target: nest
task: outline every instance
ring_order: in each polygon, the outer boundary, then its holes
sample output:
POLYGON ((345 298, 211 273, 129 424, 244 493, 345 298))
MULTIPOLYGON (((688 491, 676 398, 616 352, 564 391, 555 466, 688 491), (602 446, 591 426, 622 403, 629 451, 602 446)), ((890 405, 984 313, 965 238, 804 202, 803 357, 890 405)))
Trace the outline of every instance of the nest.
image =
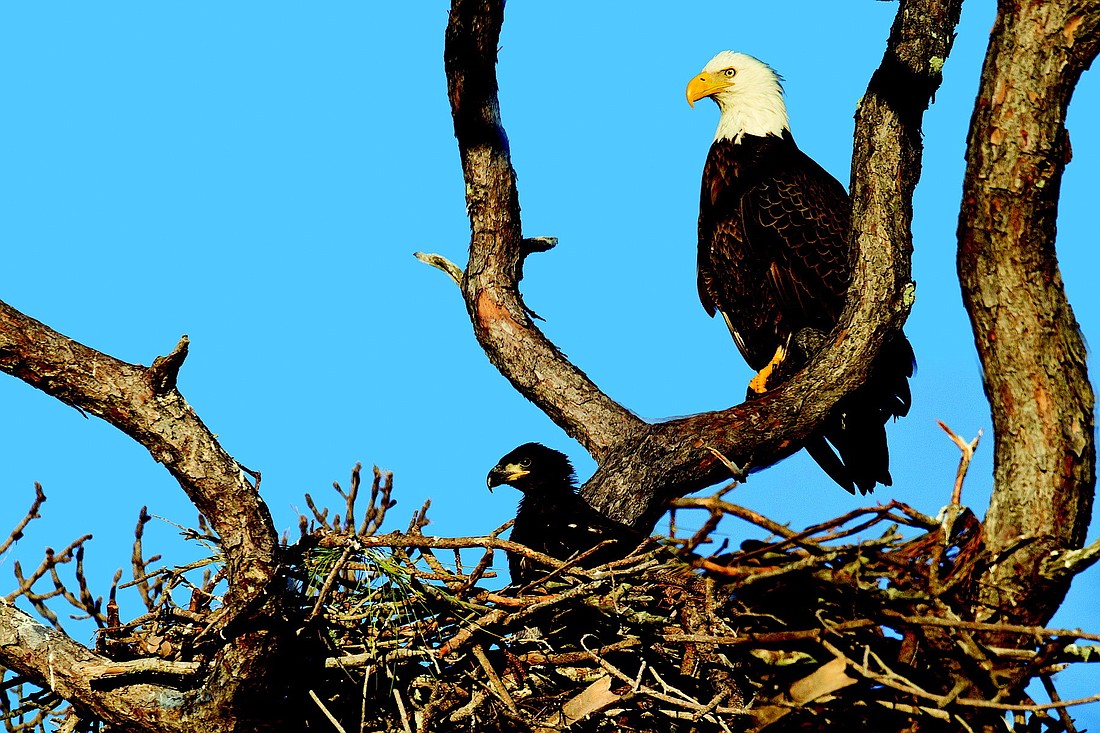
MULTIPOLYGON (((709 498, 678 500, 676 511, 706 512, 699 532, 683 537, 653 538, 623 559, 592 569, 581 568, 582 557, 561 563, 499 538, 508 525, 482 537, 440 538, 425 535, 427 504, 403 532, 379 533, 386 511, 393 506, 391 477, 375 470, 367 508, 356 522, 361 477, 355 468, 341 519, 307 500, 314 517, 301 519, 301 538, 286 544, 297 634, 323 653, 314 661, 302 693, 303 729, 331 731, 734 731, 970 729, 981 716, 1013 714, 1020 730, 1074 731, 1049 678, 1076 653, 1072 643, 1088 634, 976 622, 969 615, 982 562, 981 522, 955 502, 936 520, 900 502, 859 509, 798 532, 725 500, 728 488, 709 498), (502 551, 527 553, 554 570, 524 588, 506 587, 492 573, 502 551), (749 523, 729 533, 762 535, 730 552, 701 553, 719 526, 739 519, 749 523), (1035 703, 1023 690, 1034 677, 1045 681, 1055 703, 1035 703)), ((140 549, 141 529, 149 519, 143 509, 135 545, 133 581, 149 612, 123 625, 112 599, 104 614, 79 575, 80 593, 70 594, 100 625, 97 649, 160 676, 195 673, 216 647, 206 633, 218 613, 218 574, 207 569, 201 582, 186 579, 203 565, 149 571, 140 549), (186 607, 174 604, 182 588, 191 591, 186 607)), ((39 730, 46 711, 70 721, 75 714, 60 701, 36 698, 20 686, 19 706, 4 700, 8 730, 39 730), (37 726, 20 727, 19 716, 37 711, 37 726)), ((202 525, 189 536, 216 549, 216 541, 202 525)), ((110 730, 95 721, 79 720, 67 730, 110 730)))

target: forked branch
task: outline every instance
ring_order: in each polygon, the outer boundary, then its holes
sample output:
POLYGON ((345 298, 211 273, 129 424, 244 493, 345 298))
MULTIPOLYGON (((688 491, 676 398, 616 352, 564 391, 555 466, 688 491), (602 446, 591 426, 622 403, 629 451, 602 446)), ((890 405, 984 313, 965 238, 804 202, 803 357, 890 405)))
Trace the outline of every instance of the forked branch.
POLYGON ((832 339, 810 366, 781 388, 747 404, 660 423, 646 424, 604 393, 540 332, 521 300, 518 285, 527 251, 523 246, 516 181, 498 108, 495 62, 504 4, 499 0, 453 0, 448 30, 445 59, 455 132, 462 161, 472 232, 469 263, 464 273, 463 292, 476 337, 493 364, 519 390, 592 454, 601 467, 582 490, 589 502, 615 519, 646 529, 653 525, 669 499, 723 479, 727 468, 710 450, 714 449, 739 466, 764 467, 792 453, 820 425, 834 405, 866 379, 868 367, 887 335, 902 325, 914 298, 910 274, 912 194, 920 173, 922 115, 940 81, 940 68, 950 49, 961 0, 904 0, 900 6, 882 64, 872 79, 857 116, 857 137, 853 162, 853 228, 860 252, 848 306, 832 339))

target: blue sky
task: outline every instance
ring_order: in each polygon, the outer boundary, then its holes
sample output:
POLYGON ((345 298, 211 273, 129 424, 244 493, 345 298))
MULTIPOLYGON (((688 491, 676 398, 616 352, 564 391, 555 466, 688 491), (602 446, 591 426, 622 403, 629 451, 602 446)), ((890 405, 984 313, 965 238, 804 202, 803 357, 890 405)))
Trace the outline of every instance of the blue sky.
MULTIPOLYGON (((425 498, 432 499, 432 531, 445 535, 486 533, 512 516, 515 495, 485 492, 484 475, 503 452, 534 439, 569 452, 584 478, 594 466, 581 449, 509 387, 478 350, 457 291, 447 278, 412 258, 415 250, 435 251, 463 264, 468 241, 462 182, 446 97, 441 51, 448 4, 421 0, 409 3, 80 4, 5 4, 0 10, 0 239, 6 247, 0 298, 71 337, 127 361, 149 363, 187 333, 193 342, 179 387, 231 454, 263 475, 262 491, 280 528, 294 531, 304 491, 324 498, 357 460, 394 471, 398 507, 391 527, 401 527, 425 498)), ((718 114, 711 104, 687 107, 683 86, 716 51, 730 48, 759 56, 784 75, 793 132, 801 147, 847 183, 854 109, 880 56, 896 4, 790 2, 776 25, 773 4, 616 5, 573 1, 511 4, 500 46, 501 107, 518 173, 525 234, 559 236, 558 249, 529 259, 523 284, 526 302, 546 319, 545 332, 611 396, 648 419, 733 405, 750 377, 722 325, 706 317, 696 298, 694 274, 698 181, 718 114)), ((940 418, 967 438, 986 430, 963 497, 981 514, 990 490, 992 438, 977 362, 954 271, 954 247, 966 132, 993 8, 971 0, 925 130, 925 170, 915 203, 917 303, 906 329, 918 353, 913 412, 890 429, 895 485, 874 498, 897 498, 933 515, 948 499, 959 454, 934 423, 940 418)), ((116 430, 6 377, 0 379, 0 488, 6 497, 0 528, 18 521, 39 480, 50 497, 44 518, 0 565, 2 579, 15 559, 36 563, 43 548, 92 532, 87 566, 105 592, 114 568, 125 565, 140 505, 184 525, 195 513, 163 468, 116 430)), ((1093 286, 1093 178, 1100 165, 1100 144, 1087 128, 1100 114, 1100 89, 1092 71, 1077 89, 1069 123, 1074 155, 1063 186, 1059 247, 1063 277, 1086 338, 1099 339, 1100 297, 1093 286)), ((753 477, 734 499, 796 526, 834 516, 858 504, 801 455, 753 477)), ((1080 577, 1057 624, 1096 628, 1099 570, 1080 577)), ((149 545, 185 561, 171 525, 154 523, 149 545)), ((1084 673, 1066 674, 1065 697, 1099 691, 1084 673)), ((1100 727, 1100 710, 1078 710, 1083 724, 1100 727)), ((739 540, 746 528, 731 522, 724 529, 739 540)))

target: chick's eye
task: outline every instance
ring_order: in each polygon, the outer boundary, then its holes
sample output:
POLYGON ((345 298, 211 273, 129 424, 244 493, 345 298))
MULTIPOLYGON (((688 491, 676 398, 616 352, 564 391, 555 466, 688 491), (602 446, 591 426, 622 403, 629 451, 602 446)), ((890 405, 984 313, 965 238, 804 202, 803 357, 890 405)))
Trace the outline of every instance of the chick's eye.
POLYGON ((724 70, 724 75, 728 78, 733 78, 736 74, 736 69, 731 67, 724 70))
POLYGON ((519 465, 524 468, 529 468, 531 464, 531 458, 524 458, 520 460, 519 465))

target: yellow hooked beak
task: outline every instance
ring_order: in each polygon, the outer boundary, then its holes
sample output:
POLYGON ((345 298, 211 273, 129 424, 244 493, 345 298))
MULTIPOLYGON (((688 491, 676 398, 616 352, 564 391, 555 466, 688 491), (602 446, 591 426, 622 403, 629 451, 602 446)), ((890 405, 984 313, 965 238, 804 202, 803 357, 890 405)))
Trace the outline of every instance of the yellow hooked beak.
POLYGON ((487 485, 490 491, 496 486, 504 484, 510 484, 515 481, 529 475, 529 471, 522 468, 518 464, 496 465, 490 472, 487 478, 487 485))
POLYGON ((723 73, 702 72, 691 79, 686 87, 686 96, 689 104, 693 109, 695 101, 711 96, 732 86, 733 82, 723 73))

